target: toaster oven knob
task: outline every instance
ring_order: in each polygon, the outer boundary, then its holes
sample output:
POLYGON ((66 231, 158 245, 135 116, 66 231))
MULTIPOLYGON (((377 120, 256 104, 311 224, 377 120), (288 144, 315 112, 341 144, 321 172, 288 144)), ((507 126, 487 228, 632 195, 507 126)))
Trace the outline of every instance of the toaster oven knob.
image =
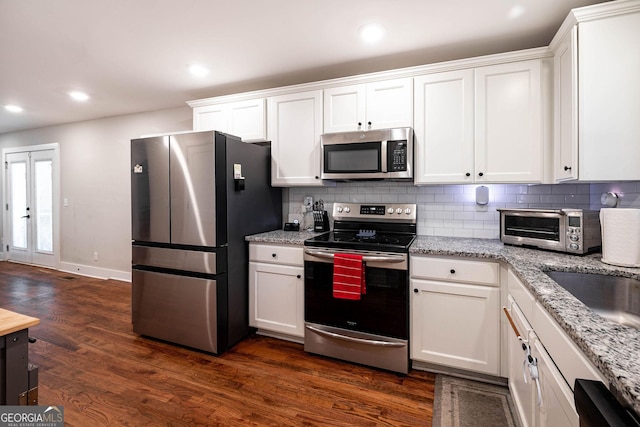
POLYGON ((571 243, 569 246, 571 250, 577 250, 579 249, 579 245, 575 243, 571 243))
POLYGON ((571 241, 575 241, 574 242, 579 240, 579 235, 573 234, 572 233, 569 237, 571 241))

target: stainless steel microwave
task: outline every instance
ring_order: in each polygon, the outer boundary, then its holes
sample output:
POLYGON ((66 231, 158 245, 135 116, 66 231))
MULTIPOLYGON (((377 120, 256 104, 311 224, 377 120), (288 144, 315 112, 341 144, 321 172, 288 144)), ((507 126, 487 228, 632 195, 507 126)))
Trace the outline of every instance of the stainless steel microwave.
POLYGON ((413 130, 409 128, 393 128, 389 129, 323 134, 321 138, 322 160, 322 169, 321 178, 332 180, 383 179, 413 179, 413 130))
POLYGON ((584 254, 598 250, 601 246, 601 233, 599 215, 599 211, 591 211, 579 209, 497 209, 500 213, 500 238, 503 243, 514 245, 531 247, 575 254, 584 254))

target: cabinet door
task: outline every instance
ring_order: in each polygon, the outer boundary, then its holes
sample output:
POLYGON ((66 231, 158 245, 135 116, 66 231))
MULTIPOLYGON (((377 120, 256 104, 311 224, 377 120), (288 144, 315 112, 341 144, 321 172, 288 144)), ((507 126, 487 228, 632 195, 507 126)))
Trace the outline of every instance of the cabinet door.
POLYGON ((596 181, 601 180, 640 180, 640 169, 637 164, 640 157, 640 51, 637 44, 640 39, 640 12, 584 22, 578 25, 579 51, 578 65, 579 99, 579 144, 580 180, 596 181))
POLYGON ((229 132, 228 119, 228 109, 226 104, 220 104, 216 105, 212 105, 193 108, 193 129, 196 131, 215 130, 223 132, 229 132))
POLYGON ((289 266, 274 264, 249 262, 249 322, 250 326, 269 331, 276 332, 298 337, 304 337, 304 292, 303 267, 289 266))
POLYGON ((263 141, 267 139, 266 124, 266 111, 265 106, 266 100, 262 98, 252 100, 236 102, 229 104, 228 118, 229 120, 229 133, 241 137, 243 141, 263 141))
POLYGON ((417 77, 414 82, 415 98, 414 116, 415 128, 415 145, 414 149, 416 174, 415 184, 446 183, 473 183, 474 151, 474 125, 473 117, 474 113, 473 70, 460 70, 417 77))
POLYGON ((475 166, 476 182, 541 182, 543 174, 542 165, 544 150, 542 126, 542 95, 541 60, 531 60, 476 68, 476 137, 475 166))
POLYGON ((269 101, 268 113, 269 119, 268 134, 271 141, 272 157, 272 186, 319 186, 323 184, 320 175, 321 162, 320 155, 320 136, 322 132, 322 107, 323 103, 322 90, 271 97, 269 101))
POLYGON ((342 87, 332 88, 324 90, 324 133, 328 133, 350 131, 364 130, 365 108, 365 85, 351 85, 342 87))
POLYGON ((573 393, 571 389, 540 342, 536 342, 533 349, 532 354, 537 360, 540 386, 542 398, 540 402, 536 402, 537 411, 536 412, 536 427, 552 427, 556 426, 579 427, 579 422, 578 415, 575 408, 573 393))
POLYGON ((403 78, 370 83, 366 85, 365 123, 364 124, 367 130, 372 129, 380 129, 400 127, 413 127, 413 78, 403 78))
POLYGON ((413 279, 411 283, 413 288, 411 321, 412 359, 496 375, 499 373, 499 288, 413 279))
POLYGON ((554 180, 559 181, 577 179, 579 175, 578 152, 578 138, 577 93, 578 89, 577 70, 577 27, 574 27, 558 46, 554 58, 554 115, 554 180))
MULTIPOLYGON (((525 367, 524 363, 526 356, 525 350, 515 331, 511 326, 507 326, 508 360, 508 383, 510 392, 522 427, 533 427, 535 422, 534 417, 535 397, 535 386, 530 379, 528 370, 525 371, 525 367), (525 374, 527 379, 525 382, 525 374)), ((508 298, 511 318, 520 335, 525 339, 533 341, 536 339, 531 327, 513 299, 509 296, 508 298)))

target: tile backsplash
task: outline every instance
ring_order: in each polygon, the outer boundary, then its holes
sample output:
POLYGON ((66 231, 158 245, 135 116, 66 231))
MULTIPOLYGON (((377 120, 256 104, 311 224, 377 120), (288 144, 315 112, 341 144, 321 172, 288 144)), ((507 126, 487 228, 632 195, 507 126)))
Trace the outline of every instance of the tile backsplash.
POLYGON ((483 206, 477 205, 475 199, 476 188, 481 185, 443 185, 415 186, 411 183, 379 181, 375 182, 338 182, 332 187, 294 187, 286 189, 284 195, 284 212, 291 214, 299 214, 304 212, 303 201, 304 196, 312 196, 314 200, 322 199, 325 203, 325 209, 331 214, 333 203, 338 202, 375 203, 417 203, 418 235, 429 235, 499 239, 499 214, 496 209, 506 207, 529 208, 577 208, 598 210, 603 207, 600 200, 603 193, 613 192, 619 195, 619 207, 629 207, 640 208, 640 181, 617 183, 602 183, 592 184, 586 183, 526 185, 486 184, 489 189, 489 203, 483 206))

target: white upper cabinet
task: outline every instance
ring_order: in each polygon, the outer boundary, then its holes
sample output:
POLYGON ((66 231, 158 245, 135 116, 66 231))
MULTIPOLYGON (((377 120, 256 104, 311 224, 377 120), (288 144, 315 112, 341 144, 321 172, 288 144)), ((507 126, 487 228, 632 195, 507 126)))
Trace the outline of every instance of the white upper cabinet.
POLYGON ((303 92, 276 96, 269 98, 269 128, 268 135, 271 142, 272 164, 272 186, 322 186, 322 181, 320 177, 320 136, 322 132, 322 112, 323 98, 321 90, 303 92))
POLYGON ((577 127, 578 113, 577 102, 578 98, 577 59, 577 26, 572 28, 558 46, 554 56, 554 117, 555 121, 554 130, 554 180, 560 181, 577 179, 579 174, 578 151, 578 136, 577 127))
POLYGON ((543 181, 544 136, 542 110, 543 89, 540 60, 530 60, 477 68, 475 72, 476 90, 475 119, 476 139, 475 166, 476 182, 513 182, 534 183, 543 181))
MULTIPOLYGON (((545 147, 549 142, 544 129, 543 106, 546 82, 541 78, 542 61, 535 59, 425 75, 415 78, 415 86, 416 184, 449 183, 543 183, 545 147)), ((545 98, 550 102, 550 95, 545 98)))
POLYGON ((194 130, 217 130, 241 137, 243 141, 263 141, 267 139, 265 98, 260 98, 251 100, 212 105, 201 106, 193 108, 193 126, 194 130))
POLYGON ((379 129, 398 127, 413 127, 413 78, 401 78, 370 83, 353 85, 324 89, 324 133, 379 129))
POLYGON ((473 69, 467 69, 426 75, 415 78, 415 126, 414 131, 416 143, 414 148, 415 164, 415 184, 473 182, 474 158, 474 102, 473 83, 474 73, 473 69))
POLYGON ((640 38, 640 1, 612 2, 572 11, 551 44, 555 54, 555 79, 556 83, 555 102, 555 180, 560 181, 574 179, 593 181, 639 180, 640 136, 640 52, 637 45, 640 38))

